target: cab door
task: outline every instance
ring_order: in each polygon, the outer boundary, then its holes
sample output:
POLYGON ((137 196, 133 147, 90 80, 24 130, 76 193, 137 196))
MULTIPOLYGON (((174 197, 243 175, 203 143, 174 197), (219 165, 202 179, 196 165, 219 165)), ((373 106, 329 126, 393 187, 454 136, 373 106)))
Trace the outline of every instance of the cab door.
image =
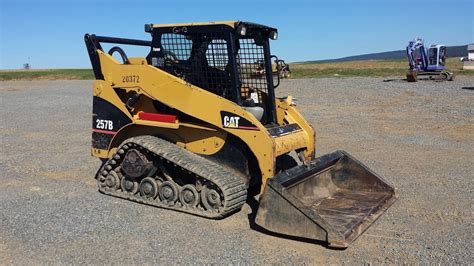
POLYGON ((446 48, 445 46, 441 46, 439 49, 438 58, 438 64, 441 66, 445 66, 445 58, 446 48))

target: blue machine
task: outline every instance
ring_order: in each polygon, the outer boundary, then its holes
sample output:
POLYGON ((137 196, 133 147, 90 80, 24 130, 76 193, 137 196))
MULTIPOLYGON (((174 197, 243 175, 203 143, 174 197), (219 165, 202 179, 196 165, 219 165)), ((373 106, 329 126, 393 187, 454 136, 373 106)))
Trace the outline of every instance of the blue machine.
POLYGON ((445 63, 446 51, 446 45, 432 45, 427 49, 425 48, 423 40, 418 37, 417 39, 410 41, 406 49, 409 64, 409 68, 406 76, 409 82, 417 82, 418 76, 423 75, 429 76, 430 79, 445 80, 452 81, 454 77, 453 73, 446 71, 445 63))

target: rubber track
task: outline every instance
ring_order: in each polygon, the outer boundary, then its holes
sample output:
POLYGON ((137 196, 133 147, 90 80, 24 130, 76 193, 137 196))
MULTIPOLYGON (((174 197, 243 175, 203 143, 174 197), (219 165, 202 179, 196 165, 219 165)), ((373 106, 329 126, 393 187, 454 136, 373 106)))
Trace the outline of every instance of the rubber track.
MULTIPOLYGON (((182 206, 164 204, 158 199, 148 199, 141 197, 139 192, 134 195, 117 190, 112 190, 106 187, 101 187, 100 182, 100 178, 98 178, 99 187, 99 191, 105 194, 158 207, 189 213, 204 217, 217 219, 222 218, 230 214, 239 210, 245 202, 247 197, 246 187, 240 178, 225 168, 217 164, 165 140, 152 136, 141 136, 128 139, 121 144, 117 151, 119 151, 123 145, 133 143, 178 166, 185 170, 193 173, 200 177, 213 183, 220 189, 224 197, 223 204, 223 208, 218 211, 210 211, 199 208, 190 208, 182 206)), ((107 161, 99 172, 99 175, 106 176, 107 166, 112 164, 111 162, 116 155, 120 156, 120 163, 125 155, 116 153, 112 158, 107 161)))

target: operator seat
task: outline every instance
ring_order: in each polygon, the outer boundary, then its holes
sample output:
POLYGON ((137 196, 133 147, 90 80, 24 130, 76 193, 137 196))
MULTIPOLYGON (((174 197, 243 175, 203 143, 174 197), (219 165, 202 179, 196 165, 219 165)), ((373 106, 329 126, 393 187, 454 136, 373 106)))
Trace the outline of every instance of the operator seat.
POLYGON ((243 102, 243 109, 252 114, 256 119, 260 121, 262 119, 264 112, 264 108, 257 106, 252 98, 246 98, 243 102))

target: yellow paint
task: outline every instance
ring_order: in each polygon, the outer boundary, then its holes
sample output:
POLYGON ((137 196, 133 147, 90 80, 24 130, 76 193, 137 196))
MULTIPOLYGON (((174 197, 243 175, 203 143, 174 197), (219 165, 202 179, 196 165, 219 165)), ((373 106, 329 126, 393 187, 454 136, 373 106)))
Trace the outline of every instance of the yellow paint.
POLYGON ((178 122, 174 123, 170 123, 154 121, 142 120, 138 119, 138 116, 134 116, 135 124, 140 125, 148 126, 153 127, 170 128, 174 129, 178 129, 179 128, 179 124, 178 122))
MULTIPOLYGON (((296 123, 301 127, 303 131, 296 133, 305 139, 304 146, 306 149, 304 152, 305 160, 309 161, 310 160, 314 159, 315 149, 315 133, 312 127, 304 118, 295 107, 293 103, 293 99, 290 95, 287 98, 279 100, 279 99, 276 100, 277 120, 280 125, 282 123, 287 124, 291 124, 296 123)), ((284 139, 275 141, 285 141, 284 139)))
POLYGON ((98 149, 92 148, 91 151, 92 156, 94 156, 100 158, 109 158, 109 150, 98 149))
POLYGON ((286 153, 290 151, 296 150, 301 148, 306 147, 306 133, 302 130, 299 131, 291 134, 288 134, 274 139, 276 146, 276 156, 278 156, 286 153))

